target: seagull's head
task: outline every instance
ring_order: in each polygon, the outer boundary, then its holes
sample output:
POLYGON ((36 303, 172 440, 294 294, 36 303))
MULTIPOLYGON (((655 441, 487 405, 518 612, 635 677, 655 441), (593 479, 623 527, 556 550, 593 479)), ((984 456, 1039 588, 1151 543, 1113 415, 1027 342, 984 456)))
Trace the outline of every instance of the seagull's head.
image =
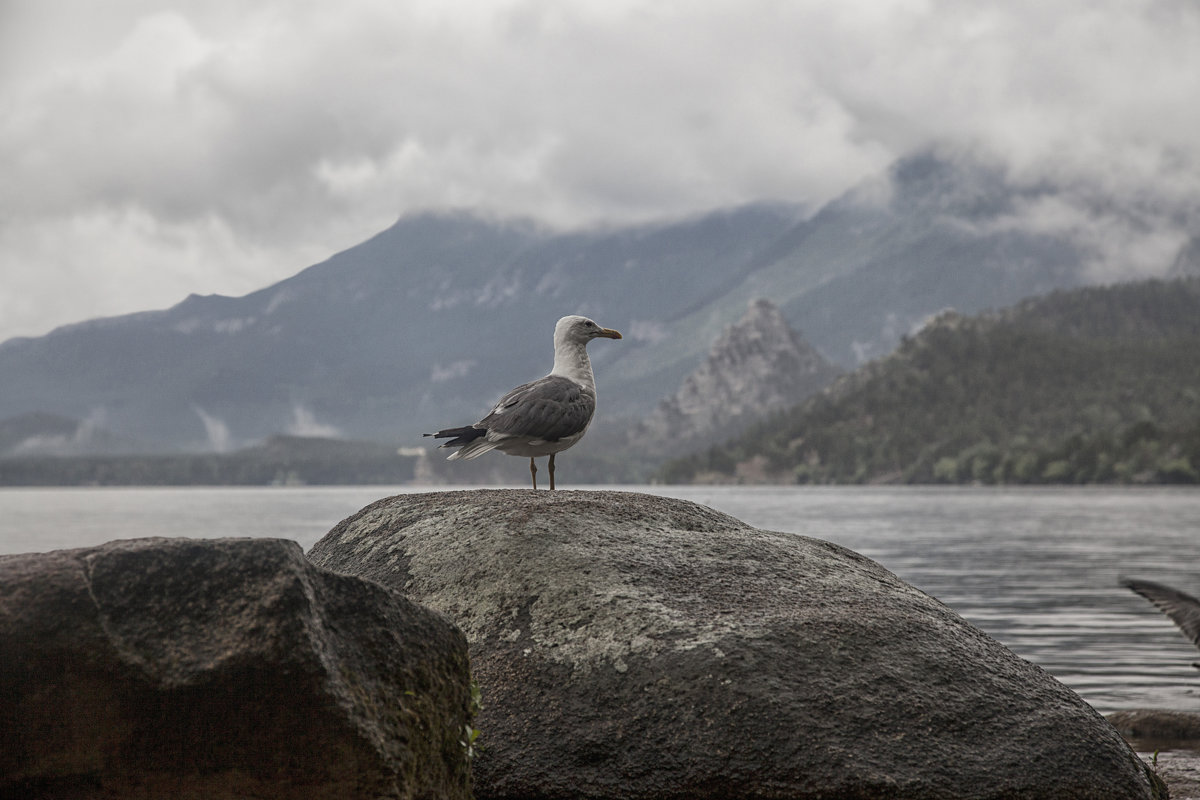
POLYGON ((585 344, 595 338, 621 339, 622 335, 618 331, 600 326, 589 318, 577 315, 562 317, 557 323, 555 329, 554 340, 556 345, 561 342, 585 344))

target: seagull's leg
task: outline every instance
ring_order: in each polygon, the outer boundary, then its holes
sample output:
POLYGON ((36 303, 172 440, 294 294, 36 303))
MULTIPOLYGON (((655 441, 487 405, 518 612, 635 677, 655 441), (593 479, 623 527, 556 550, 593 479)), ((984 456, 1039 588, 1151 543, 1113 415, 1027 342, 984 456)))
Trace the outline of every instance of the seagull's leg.
POLYGON ((536 475, 537 471, 534 459, 532 456, 530 459, 530 469, 534 491, 537 487, 536 482, 536 475))
POLYGON ((555 490, 555 480, 554 476, 555 470, 555 454, 551 453, 549 457, 548 463, 550 482, 550 490, 555 490))

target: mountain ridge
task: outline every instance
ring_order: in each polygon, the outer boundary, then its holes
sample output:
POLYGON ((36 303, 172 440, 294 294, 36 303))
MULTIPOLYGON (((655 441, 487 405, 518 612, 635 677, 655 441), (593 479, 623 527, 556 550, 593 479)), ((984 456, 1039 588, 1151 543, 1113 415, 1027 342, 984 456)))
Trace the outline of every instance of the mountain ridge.
POLYGON ((970 316, 948 311, 938 316, 891 354, 841 378, 821 394, 759 426, 740 438, 665 465, 659 477, 670 482, 711 481, 853 483, 1101 483, 1200 482, 1200 311, 1200 277, 1166 281, 1156 280, 1055 292, 1006 309, 970 316))
POLYGON ((1083 248, 1062 236, 997 223, 1017 205, 1055 190, 1013 187, 995 167, 923 153, 900 162, 887 174, 804 216, 797 208, 767 204, 719 211, 675 223, 564 233, 526 223, 429 213, 403 218, 383 232, 269 287, 238 297, 192 295, 171 308, 65 326, 45 336, 0 342, 0 419, 38 411, 81 419, 102 417, 112 432, 165 450, 217 450, 245 445, 275 433, 319 432, 348 438, 413 441, 444 418, 476 416, 511 386, 544 375, 550 364, 553 322, 565 313, 584 313, 627 334, 624 342, 593 355, 600 395, 599 421, 644 417, 702 363, 717 332, 738 320, 751 300, 766 296, 779 306, 784 319, 827 359, 846 369, 887 353, 928 316, 947 306, 971 313, 1051 290, 1091 283, 1083 248))

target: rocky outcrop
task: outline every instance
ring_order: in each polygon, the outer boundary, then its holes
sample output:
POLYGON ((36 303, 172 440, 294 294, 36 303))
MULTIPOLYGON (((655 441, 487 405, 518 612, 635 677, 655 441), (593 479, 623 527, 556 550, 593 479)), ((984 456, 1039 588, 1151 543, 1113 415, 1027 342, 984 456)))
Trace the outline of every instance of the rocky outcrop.
POLYGON ((145 539, 114 542, 94 548, 0 557, 0 796, 30 798, 394 798, 469 798, 468 726, 471 700, 465 639, 449 621, 373 583, 314 568, 294 541, 145 539))
POLYGON ((953 611, 858 554, 817 539, 758 530, 720 513, 682 501, 634 493, 508 490, 410 494, 379 501, 344 521, 313 547, 309 558, 323 567, 376 580, 449 615, 466 632, 484 705, 477 726, 482 732, 474 779, 477 798, 841 798, 908 798, 1101 800, 1161 797, 1162 787, 1111 726, 1070 690, 961 619, 953 611))
POLYGON ((753 300, 745 314, 737 323, 724 330, 714 343, 706 361, 686 378, 675 393, 661 401, 653 412, 637 426, 630 438, 639 445, 666 454, 676 454, 731 437, 774 412, 796 405, 831 383, 839 371, 789 327, 776 306, 767 299, 753 300))

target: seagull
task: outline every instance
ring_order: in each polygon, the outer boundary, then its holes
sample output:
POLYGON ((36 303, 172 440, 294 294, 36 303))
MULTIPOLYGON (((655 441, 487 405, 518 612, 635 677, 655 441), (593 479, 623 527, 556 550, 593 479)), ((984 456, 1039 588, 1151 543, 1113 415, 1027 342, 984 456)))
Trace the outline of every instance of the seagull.
MULTIPOLYGON (((1168 616, 1194 644, 1200 647, 1200 600, 1188 594, 1170 587, 1150 581, 1134 579, 1121 579, 1121 584, 1147 599, 1168 616)), ((1192 663, 1196 668, 1200 669, 1200 663, 1192 663)))
POLYGON ((440 448, 459 447, 447 460, 471 459, 495 449, 514 456, 529 457, 533 489, 537 489, 535 457, 549 456, 548 466, 551 491, 555 489, 555 455, 577 443, 586 431, 595 410, 596 396, 594 375, 586 350, 587 343, 596 338, 622 339, 618 331, 600 326, 584 316, 570 315, 557 320, 554 335, 554 363, 551 372, 541 379, 521 385, 507 393, 483 419, 470 426, 445 429, 424 437, 449 438, 440 448))

